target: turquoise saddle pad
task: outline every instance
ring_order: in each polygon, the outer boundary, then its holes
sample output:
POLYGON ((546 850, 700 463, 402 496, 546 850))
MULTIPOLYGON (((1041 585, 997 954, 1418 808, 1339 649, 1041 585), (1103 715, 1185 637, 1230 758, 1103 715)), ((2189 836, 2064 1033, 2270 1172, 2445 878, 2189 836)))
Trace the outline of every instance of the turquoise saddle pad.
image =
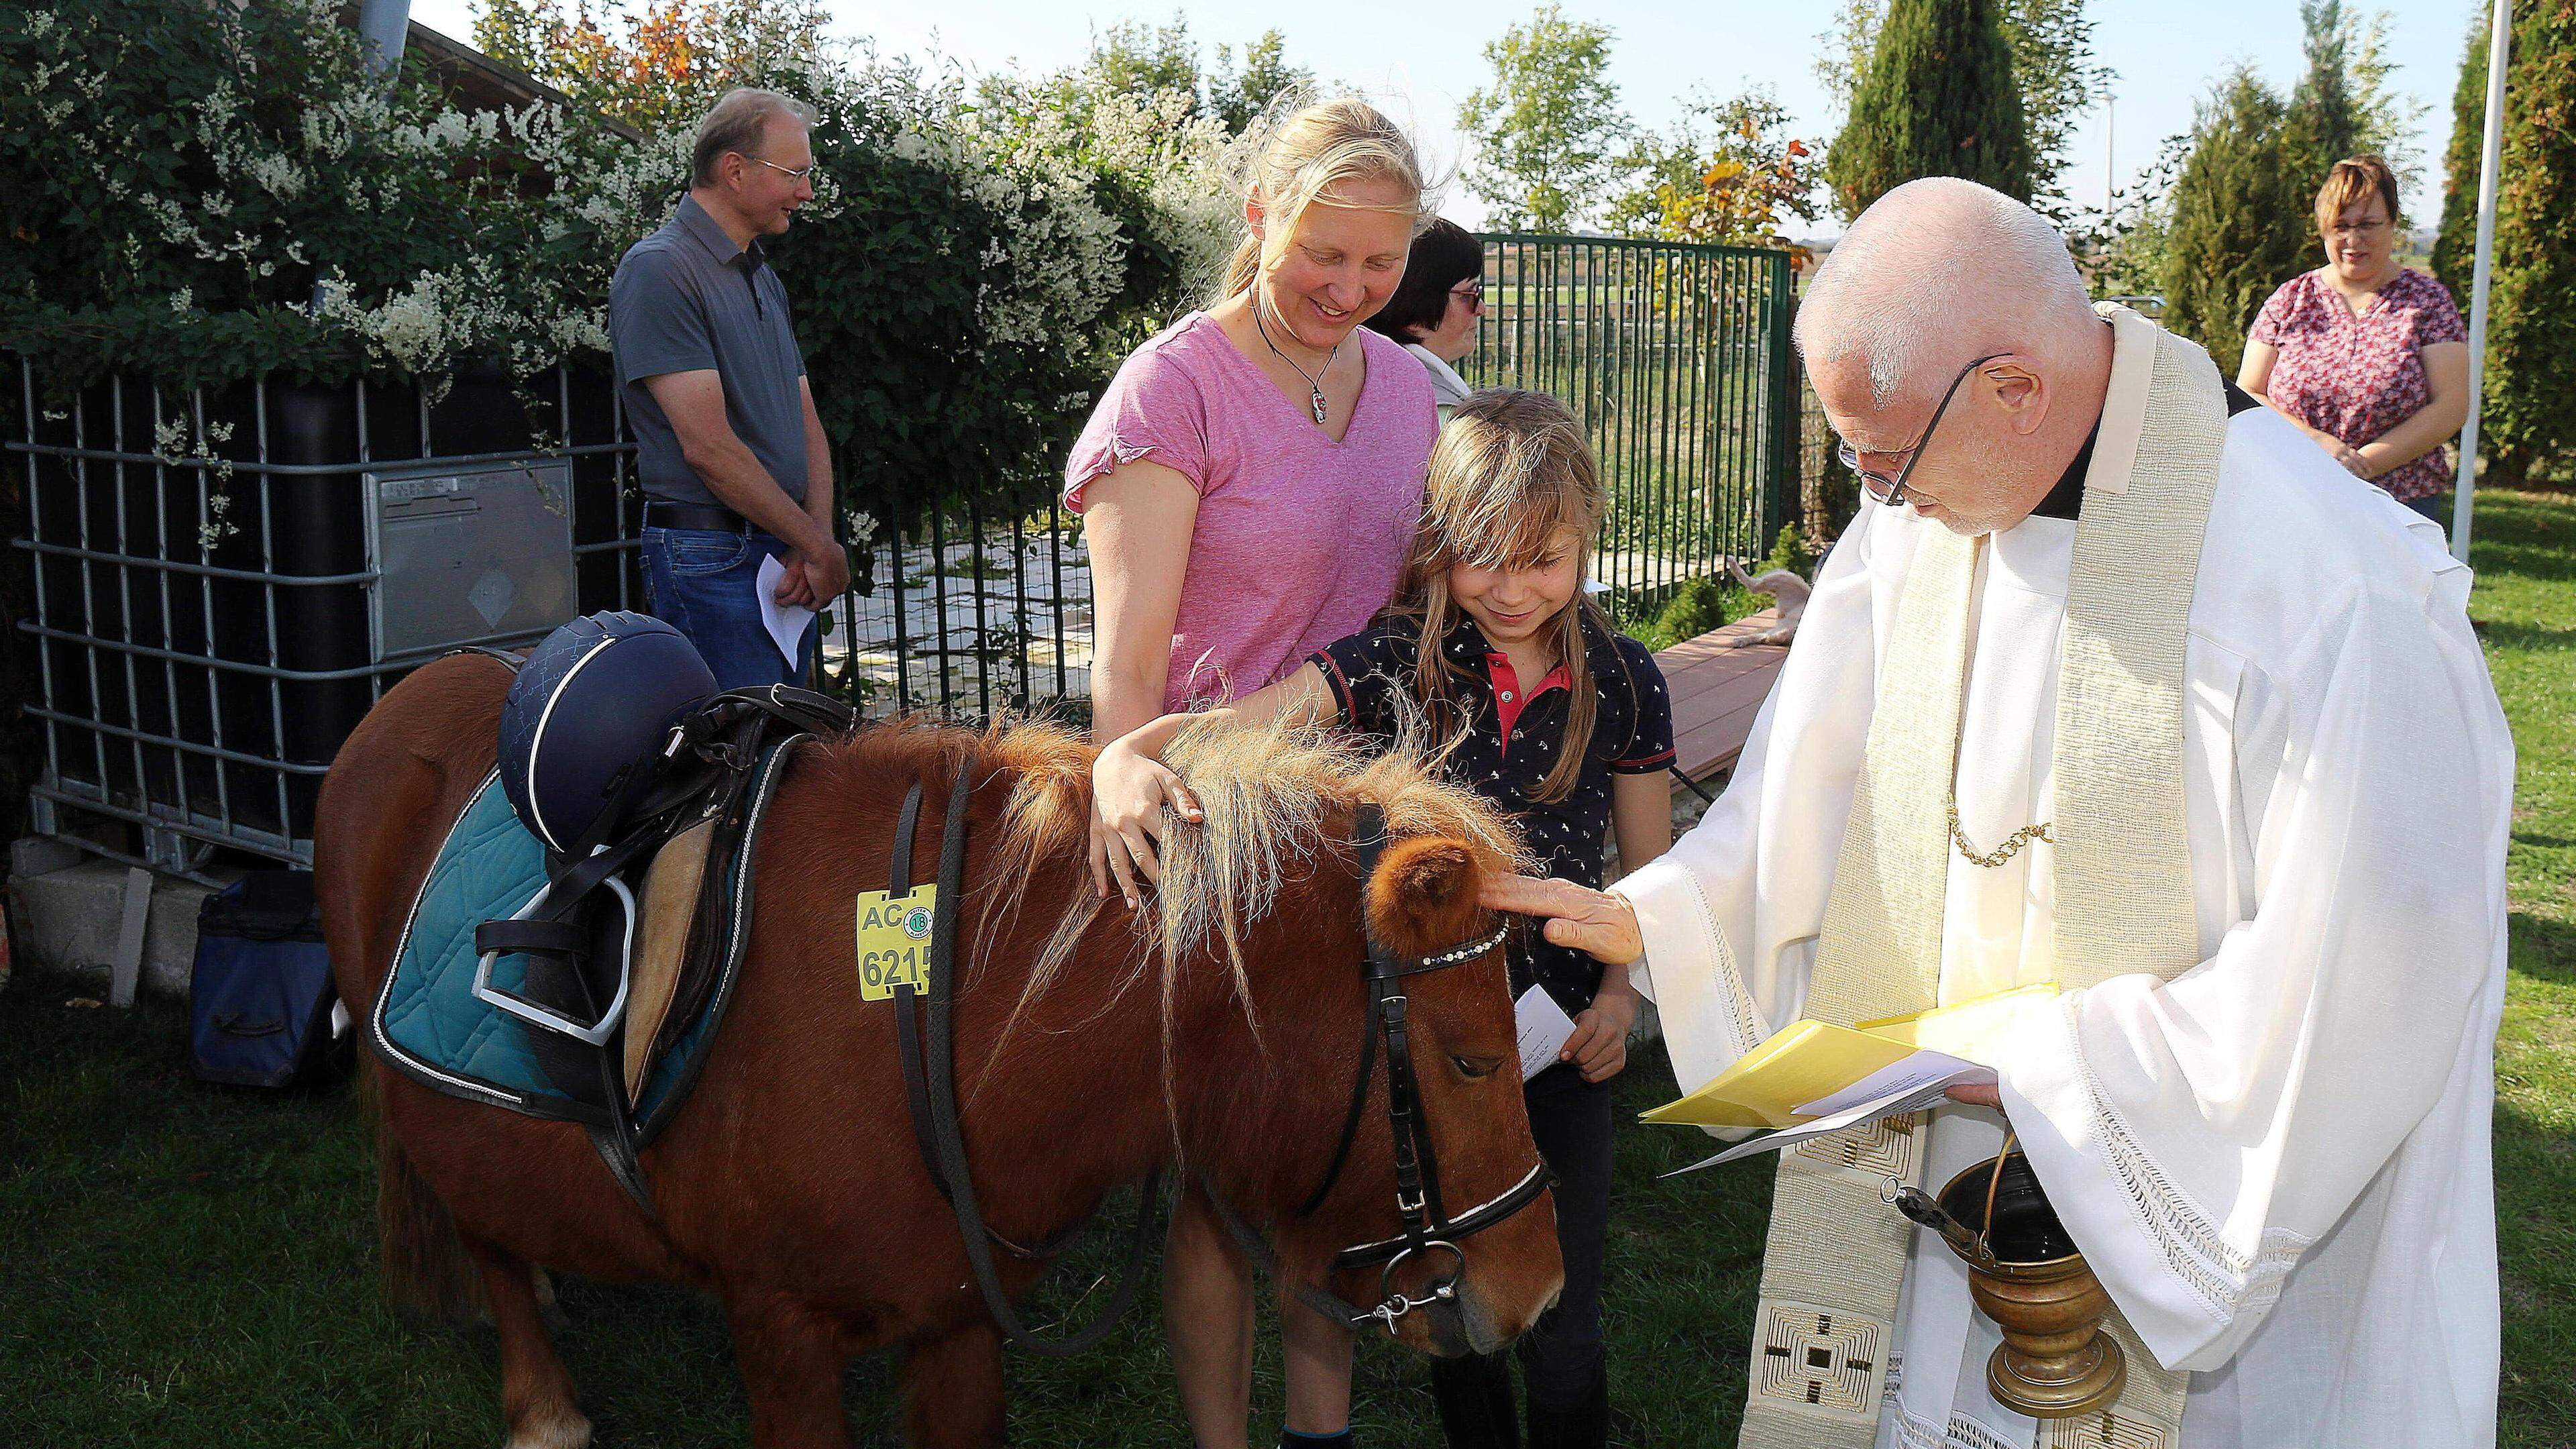
MULTIPOLYGON (((407 1075, 435 1089, 542 1117, 588 1119, 597 1115, 563 1091, 540 1063, 536 1045, 541 1032, 474 995, 476 928, 484 921, 509 917, 528 903, 546 883, 544 848, 517 818, 495 774, 484 781, 453 826, 420 890, 369 1025, 374 1046, 407 1075)), ((711 1038, 715 1011, 709 1010, 657 1062, 634 1115, 641 1136, 647 1136, 690 1077, 693 1063, 711 1038)), ((493 985, 514 992, 522 988, 525 959, 507 954, 494 961, 493 985)))

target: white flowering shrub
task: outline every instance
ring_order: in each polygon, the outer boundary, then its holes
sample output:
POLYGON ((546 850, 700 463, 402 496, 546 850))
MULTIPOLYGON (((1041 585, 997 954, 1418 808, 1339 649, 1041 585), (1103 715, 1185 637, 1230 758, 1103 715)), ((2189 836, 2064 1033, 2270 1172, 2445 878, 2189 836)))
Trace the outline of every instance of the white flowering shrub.
MULTIPOLYGON (((1231 220, 1216 170, 1224 133, 1176 97, 1088 95, 1062 81, 968 92, 803 36, 782 54, 745 56, 619 113, 648 124, 641 138, 586 107, 472 113, 452 106, 415 58, 389 85, 372 78, 331 0, 200 5, 154 0, 0 0, 0 173, 13 245, 0 249, 0 346, 30 357, 56 395, 119 371, 184 385, 280 375, 327 382, 360 375, 439 381, 463 368, 528 376, 561 360, 606 361, 606 286, 623 251, 665 219, 684 188, 693 117, 720 85, 757 82, 813 102, 822 183, 792 231, 773 246, 851 505, 887 519, 939 500, 983 499, 1005 516, 1048 491, 1066 443, 1119 357, 1195 292, 1219 261, 1231 220)), ((578 92, 593 104, 617 100, 605 81, 578 92)))

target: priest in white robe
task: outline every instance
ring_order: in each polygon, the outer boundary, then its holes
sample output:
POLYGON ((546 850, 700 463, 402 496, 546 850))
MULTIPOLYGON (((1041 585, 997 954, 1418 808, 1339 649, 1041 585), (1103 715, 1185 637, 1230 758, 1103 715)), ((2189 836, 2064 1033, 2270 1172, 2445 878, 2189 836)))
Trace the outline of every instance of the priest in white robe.
POLYGON ((1548 937, 1624 964, 1656 1004, 1681 1087, 1691 1090, 1797 1018, 1853 1023, 2050 981, 2060 986, 1982 1044, 2000 1085, 1919 1117, 1831 1136, 1781 1156, 1742 1442, 1754 1449, 2466 1449, 2495 1441, 2499 1319, 2490 1155, 2491 1049, 2503 997, 2511 740, 2464 609, 2471 579, 2434 527, 2343 470, 2287 421, 2229 390, 2199 348, 2122 309, 2090 307, 2062 240, 2028 208, 1969 182, 1935 178, 1891 191, 1837 245, 1803 302, 1797 339, 1828 416, 1871 497, 1825 561, 1793 651, 1721 800, 1669 853, 1604 893, 1528 879, 1495 885, 1491 904, 1546 917, 1548 937), (1890 1176, 1933 1190, 2001 1149, 2008 1126, 2113 1302, 2131 1377, 2117 1405, 2076 1419, 2032 1420, 1997 1404, 1984 1373, 1999 1332, 1969 1301, 1965 1265, 1879 1200, 1890 1176))

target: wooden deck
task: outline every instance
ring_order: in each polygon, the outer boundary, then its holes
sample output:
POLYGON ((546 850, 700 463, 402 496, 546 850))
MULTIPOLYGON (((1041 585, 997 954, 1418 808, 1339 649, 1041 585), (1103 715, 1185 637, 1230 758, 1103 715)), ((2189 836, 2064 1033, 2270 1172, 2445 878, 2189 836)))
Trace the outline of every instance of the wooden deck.
POLYGON ((1789 650, 1784 646, 1743 643, 1778 623, 1777 612, 1768 610, 1656 652, 1655 659, 1667 678, 1676 735, 1675 769, 1693 781, 1704 781, 1732 769, 1789 650))

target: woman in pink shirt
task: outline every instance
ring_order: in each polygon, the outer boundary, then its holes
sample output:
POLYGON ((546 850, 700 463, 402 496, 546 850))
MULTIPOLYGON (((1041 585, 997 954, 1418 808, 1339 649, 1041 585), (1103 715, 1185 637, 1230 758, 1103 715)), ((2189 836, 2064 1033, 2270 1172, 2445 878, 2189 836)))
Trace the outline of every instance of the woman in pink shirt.
MULTIPOLYGON (((1167 712, 1248 694, 1294 671, 1310 653, 1361 628, 1390 599, 1419 518, 1437 414, 1426 373, 1397 343, 1360 327, 1396 290, 1414 233, 1428 221, 1421 167, 1409 137, 1366 103, 1346 98, 1310 106, 1276 123, 1250 168, 1245 228, 1217 299, 1140 347, 1123 365, 1074 447, 1066 470, 1066 504, 1084 516, 1095 580, 1094 737, 1112 740, 1167 712)), ((1184 1409, 1201 1449, 1245 1449, 1253 1338, 1251 1269, 1201 1199, 1185 1193, 1167 1244, 1164 1275, 1167 1332, 1184 1409)), ((1287 1373, 1286 1446, 1348 1446, 1349 1333, 1299 1304, 1283 1301, 1281 1323, 1287 1373)), ((1103 896, 1118 888, 1132 904, 1157 871, 1150 839, 1116 835, 1094 814, 1092 865, 1103 896)))

